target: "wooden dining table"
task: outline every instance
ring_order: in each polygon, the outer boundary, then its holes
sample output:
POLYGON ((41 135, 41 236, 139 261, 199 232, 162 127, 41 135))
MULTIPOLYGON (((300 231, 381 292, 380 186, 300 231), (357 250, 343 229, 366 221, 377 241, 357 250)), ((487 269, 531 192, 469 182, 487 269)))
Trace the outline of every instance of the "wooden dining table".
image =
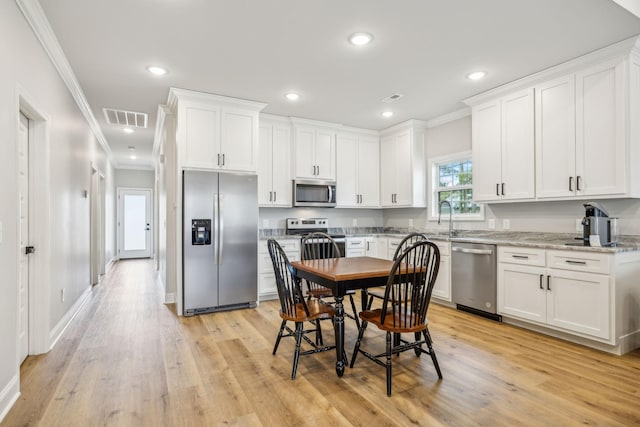
MULTIPOLYGON (((344 355, 344 315, 343 298, 349 291, 386 285, 387 279, 392 268, 394 261, 370 257, 354 257, 346 258, 338 258, 320 259, 297 261, 291 263, 297 277, 317 283, 330 289, 335 299, 335 323, 336 361, 336 373, 340 378, 344 373, 346 362, 344 355)), ((366 303, 363 297, 362 305, 364 310, 366 303)))

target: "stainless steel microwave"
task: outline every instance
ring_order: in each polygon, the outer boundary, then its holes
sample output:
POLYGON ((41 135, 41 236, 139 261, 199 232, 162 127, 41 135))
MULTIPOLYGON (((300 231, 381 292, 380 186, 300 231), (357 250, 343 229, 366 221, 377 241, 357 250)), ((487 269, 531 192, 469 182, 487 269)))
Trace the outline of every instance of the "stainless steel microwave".
POLYGON ((293 180, 293 195, 294 207, 336 207, 336 183, 332 181, 304 180, 293 180))

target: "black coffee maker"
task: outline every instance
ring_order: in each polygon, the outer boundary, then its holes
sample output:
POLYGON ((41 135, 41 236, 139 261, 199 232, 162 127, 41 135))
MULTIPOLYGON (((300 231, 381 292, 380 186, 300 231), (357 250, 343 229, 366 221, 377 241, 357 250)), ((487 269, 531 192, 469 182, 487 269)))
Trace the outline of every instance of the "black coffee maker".
POLYGON ((611 242, 611 219, 606 211, 598 204, 594 202, 588 202, 583 204, 585 208, 585 216, 582 221, 583 229, 583 241, 585 246, 608 246, 611 242))

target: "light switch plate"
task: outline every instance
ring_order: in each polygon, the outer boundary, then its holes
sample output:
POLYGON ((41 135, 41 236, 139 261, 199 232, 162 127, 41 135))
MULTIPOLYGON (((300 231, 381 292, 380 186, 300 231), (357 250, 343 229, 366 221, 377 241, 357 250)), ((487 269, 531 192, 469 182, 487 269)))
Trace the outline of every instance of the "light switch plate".
POLYGON ((502 223, 502 227, 505 231, 506 230, 510 229, 510 220, 508 219, 503 219, 502 223))
POLYGON ((268 228, 269 226, 269 220, 267 219, 263 219, 263 228, 268 228))
POLYGON ((496 223, 495 224, 495 219, 489 219, 488 222, 488 228, 491 229, 495 229, 496 223))

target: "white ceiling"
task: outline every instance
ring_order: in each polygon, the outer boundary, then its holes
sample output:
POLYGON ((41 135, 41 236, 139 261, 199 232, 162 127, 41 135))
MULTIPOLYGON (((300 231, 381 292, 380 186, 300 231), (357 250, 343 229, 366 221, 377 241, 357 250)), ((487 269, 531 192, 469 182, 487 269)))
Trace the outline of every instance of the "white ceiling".
POLYGON ((412 118, 428 120, 463 108, 462 99, 544 69, 640 33, 640 19, 611 0, 318 0, 121 0, 99 1, 73 0, 39 0, 113 152, 116 167, 153 167, 151 156, 157 107, 166 102, 170 86, 265 102, 267 113, 308 118, 379 130, 412 118), (129 136, 104 120, 103 107, 149 113, 149 128, 129 136), (373 44, 358 48, 347 43, 347 35, 361 30, 374 34, 373 44), (162 77, 151 76, 144 68, 152 64, 169 68, 169 74, 162 77), (478 83, 467 80, 464 75, 477 69, 488 71, 488 77, 478 83), (284 99, 283 93, 292 90, 299 92, 302 98, 293 104, 284 99), (380 101, 396 92, 406 96, 388 106, 380 101), (380 114, 387 106, 397 113, 390 119, 383 119, 380 114), (129 161, 127 146, 135 145, 138 159, 129 161))

